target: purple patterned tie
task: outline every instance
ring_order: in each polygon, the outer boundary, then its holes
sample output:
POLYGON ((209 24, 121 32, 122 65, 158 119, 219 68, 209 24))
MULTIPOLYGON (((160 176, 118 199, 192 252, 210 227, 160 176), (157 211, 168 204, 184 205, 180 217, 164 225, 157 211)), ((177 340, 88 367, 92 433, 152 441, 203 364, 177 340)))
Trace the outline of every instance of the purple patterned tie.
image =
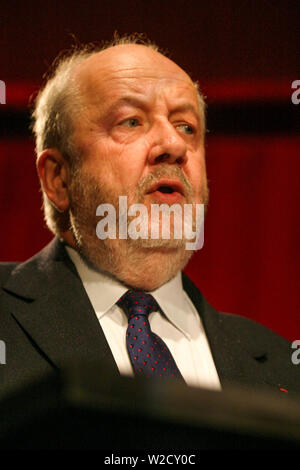
POLYGON ((117 305, 121 307, 128 317, 128 326, 126 334, 126 343, 132 365, 136 375, 148 377, 152 376, 167 377, 175 377, 183 379, 171 353, 162 339, 151 331, 148 316, 152 312, 161 310, 155 299, 151 295, 141 291, 133 291, 129 290, 118 300, 117 305))

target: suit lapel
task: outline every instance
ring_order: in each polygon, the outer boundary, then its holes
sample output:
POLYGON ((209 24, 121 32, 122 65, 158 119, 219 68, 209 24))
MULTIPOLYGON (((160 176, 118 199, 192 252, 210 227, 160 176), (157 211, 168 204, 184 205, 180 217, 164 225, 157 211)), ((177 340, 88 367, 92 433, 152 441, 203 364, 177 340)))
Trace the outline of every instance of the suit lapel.
POLYGON ((262 371, 267 363, 268 354, 265 348, 258 344, 253 346, 253 342, 244 342, 232 331, 231 326, 227 321, 227 315, 219 313, 208 303, 196 287, 184 273, 183 275, 183 284, 184 288, 190 297, 200 316, 206 333, 216 367, 222 386, 225 387, 233 383, 238 383, 242 385, 266 385, 266 381, 262 371), (265 364, 259 362, 263 359, 265 364))
POLYGON ((102 360, 118 375, 118 370, 111 353, 109 347, 94 311, 80 279, 62 244, 55 238, 43 251, 25 263, 20 265, 13 271, 4 288, 9 295, 9 306, 11 314, 19 324, 31 342, 49 362, 56 367, 60 368, 72 361, 89 362, 102 360))

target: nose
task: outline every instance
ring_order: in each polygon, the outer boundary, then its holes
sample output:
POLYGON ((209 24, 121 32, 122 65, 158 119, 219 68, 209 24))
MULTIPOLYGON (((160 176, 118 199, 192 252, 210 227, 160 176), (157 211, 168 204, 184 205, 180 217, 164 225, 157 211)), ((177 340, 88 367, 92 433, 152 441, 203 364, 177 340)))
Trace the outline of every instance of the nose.
POLYGON ((158 163, 167 162, 171 164, 176 163, 179 165, 185 164, 187 160, 187 146, 184 139, 169 121, 161 121, 152 128, 151 145, 148 157, 149 163, 153 165, 158 163))

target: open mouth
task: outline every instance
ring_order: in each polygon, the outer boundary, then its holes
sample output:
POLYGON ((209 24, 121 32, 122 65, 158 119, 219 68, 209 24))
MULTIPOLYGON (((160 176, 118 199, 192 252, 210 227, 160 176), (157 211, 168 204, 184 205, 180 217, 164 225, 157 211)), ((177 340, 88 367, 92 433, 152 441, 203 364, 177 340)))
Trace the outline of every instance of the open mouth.
POLYGON ((168 204, 181 203, 182 199, 185 196, 184 187, 179 180, 174 180, 170 178, 163 178, 151 186, 149 190, 147 191, 147 195, 155 197, 156 202, 168 204))
POLYGON ((152 186, 147 193, 148 194, 156 192, 164 194, 170 194, 177 193, 181 195, 184 195, 184 190, 183 186, 180 181, 170 180, 165 179, 159 181, 152 186))
POLYGON ((156 191, 158 191, 162 193, 168 194, 172 194, 174 191, 174 190, 171 186, 161 185, 163 186, 159 186, 156 191))

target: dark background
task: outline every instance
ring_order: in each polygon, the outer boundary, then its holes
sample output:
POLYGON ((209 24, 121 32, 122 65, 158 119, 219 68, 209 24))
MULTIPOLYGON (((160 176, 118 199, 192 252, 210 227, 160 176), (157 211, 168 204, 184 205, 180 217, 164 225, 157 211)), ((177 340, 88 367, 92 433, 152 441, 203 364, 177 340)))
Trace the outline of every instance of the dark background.
POLYGON ((291 340, 300 338, 299 303, 299 181, 300 107, 291 103, 291 82, 300 78, 300 2, 296 0, 226 1, 101 1, 23 2, 10 1, 0 5, 0 79, 6 81, 7 103, 0 106, 0 200, 1 232, 0 259, 22 261, 44 246, 52 237, 44 226, 38 180, 35 171, 34 143, 28 130, 29 116, 27 107, 30 96, 42 82, 42 77, 60 50, 69 48, 74 41, 87 42, 111 39, 115 29, 120 33, 143 32, 161 47, 169 50, 171 57, 191 74, 207 97, 208 109, 207 163, 211 194, 210 207, 206 220, 204 248, 196 253, 186 270, 208 299, 217 309, 243 315, 256 320, 291 340))

